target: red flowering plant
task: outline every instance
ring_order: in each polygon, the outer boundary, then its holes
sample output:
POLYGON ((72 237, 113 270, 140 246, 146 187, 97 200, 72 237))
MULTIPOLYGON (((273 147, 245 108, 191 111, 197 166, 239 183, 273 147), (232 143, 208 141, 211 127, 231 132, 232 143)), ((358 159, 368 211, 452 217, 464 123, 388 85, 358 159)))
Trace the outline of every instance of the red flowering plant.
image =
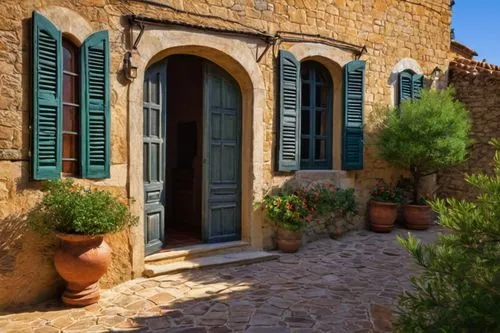
POLYGON ((393 186, 387 183, 381 179, 379 179, 377 185, 372 189, 370 193, 371 195, 371 199, 375 201, 393 203, 401 203, 403 199, 403 194, 401 189, 393 186))
POLYGON ((298 231, 304 228, 312 218, 306 202, 304 199, 291 192, 285 191, 281 191, 275 194, 265 196, 262 204, 270 220, 280 227, 293 231, 298 231))
POLYGON ((343 189, 335 187, 333 184, 326 183, 324 184, 318 184, 307 189, 298 189, 294 192, 301 198, 304 199, 311 214, 315 217, 325 216, 325 214, 334 213, 343 216, 349 213, 356 213, 356 203, 353 189, 343 189))

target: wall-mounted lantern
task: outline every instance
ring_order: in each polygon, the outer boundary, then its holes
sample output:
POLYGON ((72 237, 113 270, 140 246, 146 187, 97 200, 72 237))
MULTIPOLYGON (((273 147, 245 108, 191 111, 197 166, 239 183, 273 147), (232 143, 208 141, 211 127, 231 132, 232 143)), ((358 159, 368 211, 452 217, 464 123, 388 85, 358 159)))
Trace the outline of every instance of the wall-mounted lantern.
POLYGON ((430 75, 431 80, 434 82, 440 80, 443 75, 443 72, 437 65, 433 70, 431 74, 430 75))
POLYGON ((132 54, 130 51, 125 54, 123 62, 123 67, 124 73, 126 77, 129 81, 133 81, 137 76, 137 66, 134 66, 132 62, 132 54))

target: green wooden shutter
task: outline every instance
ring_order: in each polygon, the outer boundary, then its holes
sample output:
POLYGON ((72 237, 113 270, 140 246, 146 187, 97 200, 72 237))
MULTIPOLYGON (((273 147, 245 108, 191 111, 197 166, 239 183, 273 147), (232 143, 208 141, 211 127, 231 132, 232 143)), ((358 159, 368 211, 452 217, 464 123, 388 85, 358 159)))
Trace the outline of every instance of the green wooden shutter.
POLYGON ((423 85, 424 81, 423 75, 415 74, 413 74, 412 79, 412 98, 415 99, 419 99, 421 94, 421 90, 423 89, 423 85))
POLYGON ((278 148, 277 159, 278 171, 291 171, 298 170, 300 166, 300 68, 300 64, 290 52, 280 50, 279 57, 280 78, 279 97, 280 106, 279 113, 278 148))
POLYGON ((343 170, 358 170, 363 169, 363 118, 364 96, 364 90, 365 80, 364 75, 366 66, 365 61, 357 60, 344 65, 344 102, 343 137, 342 166, 343 170))
POLYGON ((408 71, 404 71, 399 73, 399 104, 406 100, 412 99, 413 94, 413 90, 412 86, 413 80, 412 81, 413 74, 408 71))
POLYGON ((54 179, 60 176, 62 161, 62 143, 61 139, 62 121, 62 41, 61 32, 48 20, 37 12, 33 12, 32 22, 33 32, 32 58, 33 62, 33 148, 32 152, 33 178, 38 180, 45 179, 54 179))
POLYGON ((107 31, 100 31, 93 34, 87 38, 81 47, 82 106, 82 135, 81 139, 82 147, 82 176, 88 178, 109 178, 110 172, 110 109, 109 86, 109 40, 107 31))

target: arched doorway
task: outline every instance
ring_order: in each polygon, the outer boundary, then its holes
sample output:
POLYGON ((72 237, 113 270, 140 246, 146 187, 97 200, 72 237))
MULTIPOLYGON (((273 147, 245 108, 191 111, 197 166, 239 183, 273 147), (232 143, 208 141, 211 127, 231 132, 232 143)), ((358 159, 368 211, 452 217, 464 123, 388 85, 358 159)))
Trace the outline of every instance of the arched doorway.
POLYGON ((241 236, 241 92, 234 79, 224 70, 210 61, 196 56, 179 54, 170 56, 150 66, 145 75, 143 100, 144 104, 143 129, 144 217, 145 254, 150 254, 163 248, 190 245, 203 242, 219 242, 239 240, 241 236))

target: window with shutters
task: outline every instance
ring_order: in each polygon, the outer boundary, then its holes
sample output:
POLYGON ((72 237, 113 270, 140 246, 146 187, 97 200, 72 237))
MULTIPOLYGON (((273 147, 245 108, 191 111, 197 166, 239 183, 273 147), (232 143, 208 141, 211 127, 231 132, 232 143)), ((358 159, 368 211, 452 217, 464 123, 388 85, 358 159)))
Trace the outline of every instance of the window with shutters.
POLYGON ((331 169, 332 165, 332 81, 328 70, 322 65, 313 61, 306 61, 301 64, 301 137, 300 148, 301 154, 300 169, 331 169))
POLYGON ((77 47, 72 42, 67 39, 63 38, 62 42, 63 48, 63 112, 62 117, 63 117, 62 140, 63 145, 62 156, 62 171, 64 174, 76 176, 80 174, 79 166, 80 130, 80 107, 79 70, 80 66, 79 59, 79 52, 77 47))
POLYGON ((420 94, 423 87, 423 75, 418 74, 410 70, 405 70, 399 73, 399 104, 406 100, 411 100, 420 98, 420 94))
POLYGON ((110 178, 110 114, 109 91, 109 39, 107 31, 99 31, 92 34, 78 47, 68 39, 62 37, 62 32, 49 20, 35 11, 33 15, 32 55, 33 67, 33 143, 32 148, 33 178, 38 180, 59 178, 61 174, 86 178, 110 178))

